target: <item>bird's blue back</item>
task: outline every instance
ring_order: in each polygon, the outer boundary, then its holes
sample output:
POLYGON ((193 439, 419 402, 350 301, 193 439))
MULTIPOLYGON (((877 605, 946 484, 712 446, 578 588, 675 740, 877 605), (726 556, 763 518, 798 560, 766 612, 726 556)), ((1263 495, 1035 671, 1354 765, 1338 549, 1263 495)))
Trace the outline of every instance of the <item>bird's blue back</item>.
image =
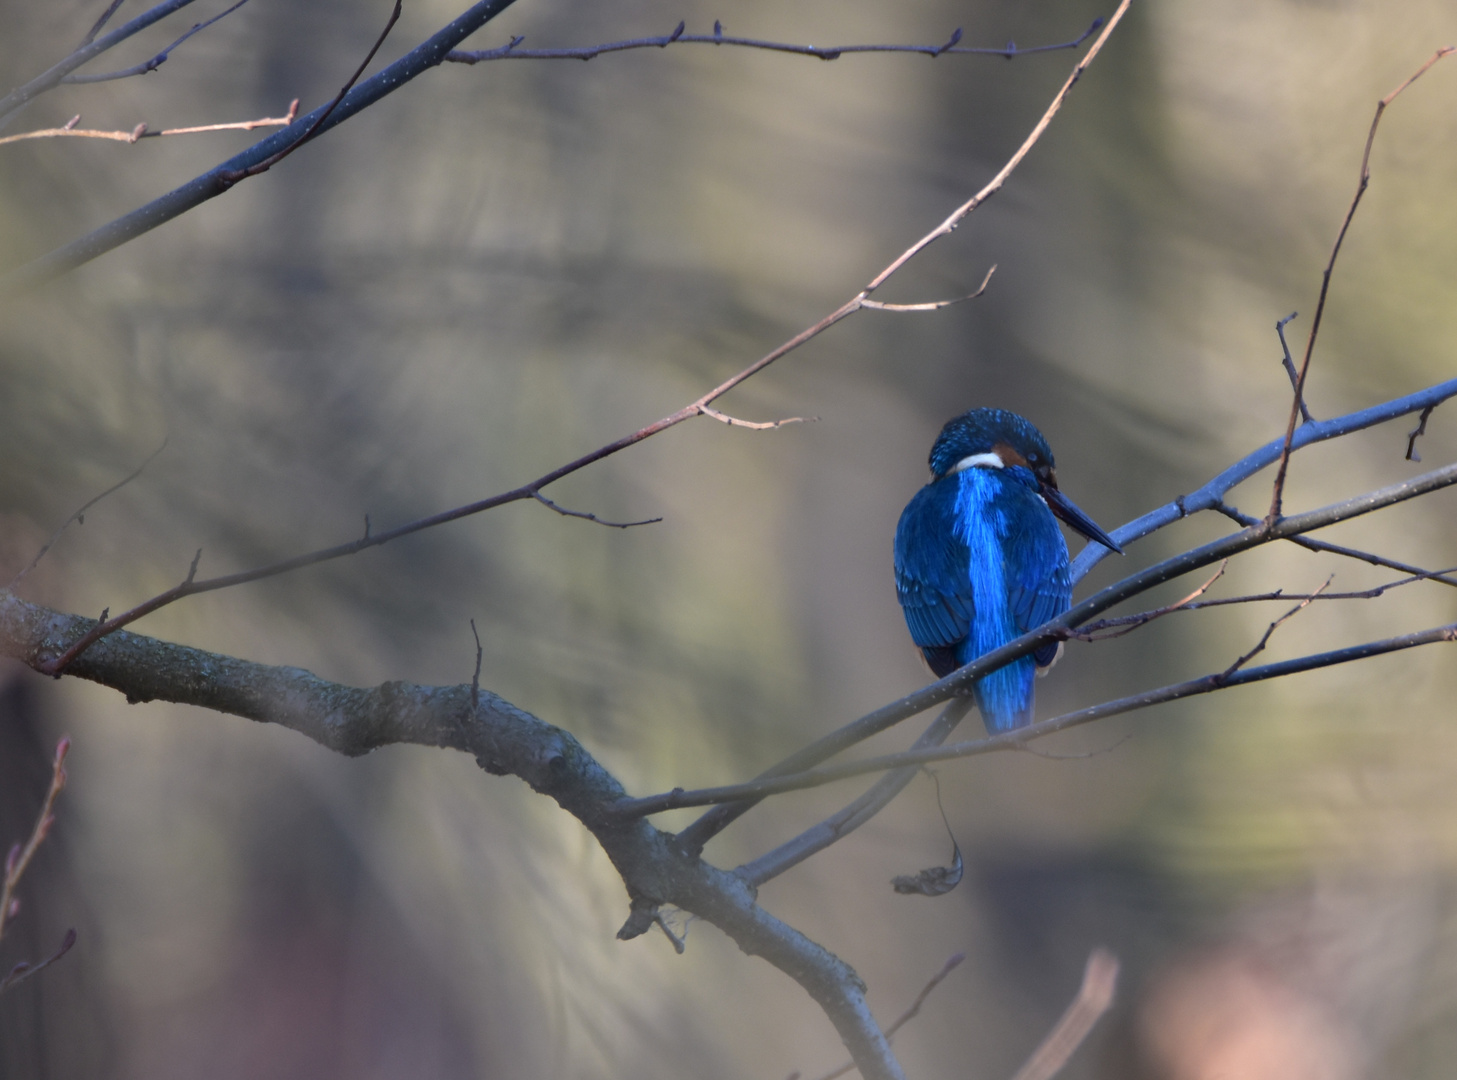
MULTIPOLYGON (((940 477, 921 489, 902 513, 895 537, 895 567, 897 591, 911 635, 935 673, 941 677, 1067 610, 1072 597, 1066 544, 1030 470, 1016 465, 1002 468, 971 467, 940 477)), ((1034 671, 1054 661, 1058 645, 1051 643, 975 682, 976 701, 989 731, 1001 732, 1032 723, 1034 671)))

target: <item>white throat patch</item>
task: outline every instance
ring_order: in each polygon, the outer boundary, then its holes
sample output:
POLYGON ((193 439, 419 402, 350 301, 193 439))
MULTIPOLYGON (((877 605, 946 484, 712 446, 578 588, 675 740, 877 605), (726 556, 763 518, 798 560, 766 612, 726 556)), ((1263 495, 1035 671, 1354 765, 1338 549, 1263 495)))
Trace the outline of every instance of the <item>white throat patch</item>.
POLYGON ((984 452, 965 457, 959 461, 948 471, 947 475, 960 472, 970 468, 993 468, 1000 469, 1004 467, 1004 463, 1000 456, 994 452, 984 452))

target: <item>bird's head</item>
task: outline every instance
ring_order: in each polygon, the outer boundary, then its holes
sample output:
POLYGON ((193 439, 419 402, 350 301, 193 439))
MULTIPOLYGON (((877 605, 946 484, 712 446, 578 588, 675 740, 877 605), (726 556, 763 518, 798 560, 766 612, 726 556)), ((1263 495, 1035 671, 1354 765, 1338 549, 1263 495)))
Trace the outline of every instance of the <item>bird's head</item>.
POLYGON ((1058 489, 1053 455, 1045 439, 1037 428, 1022 416, 1003 409, 977 408, 956 417, 946 423, 932 447, 929 460, 933 481, 969 468, 1025 468, 1035 477, 1039 492, 1053 513, 1081 534, 1121 554, 1121 547, 1058 489))

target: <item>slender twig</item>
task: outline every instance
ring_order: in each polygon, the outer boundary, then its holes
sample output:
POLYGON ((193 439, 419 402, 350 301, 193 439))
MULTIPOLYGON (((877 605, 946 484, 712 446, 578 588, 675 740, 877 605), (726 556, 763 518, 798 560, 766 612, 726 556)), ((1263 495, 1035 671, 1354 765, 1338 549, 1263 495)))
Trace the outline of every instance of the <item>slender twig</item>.
POLYGON ((1113 1004, 1119 967, 1118 959, 1108 950, 1100 948, 1091 952, 1086 965, 1083 981, 1076 997, 1043 1042, 1015 1075, 1012 1080, 1050 1080, 1063 1068, 1085 1039, 1097 1021, 1113 1004))
POLYGON ((83 47, 91 43, 125 0, 111 0, 108 5, 82 40, 78 48, 83 47))
POLYGON ((39 848, 46 838, 54 822, 54 809, 56 801, 67 780, 64 762, 71 745, 70 739, 66 737, 60 740, 55 751, 50 784, 31 833, 24 844, 16 843, 10 850, 5 862, 3 881, 0 885, 0 938, 18 910, 18 904, 14 897, 15 890, 39 848))
MULTIPOLYGON (((1112 537, 1125 547, 1134 541, 1199 512, 1222 509, 1224 498, 1233 488, 1280 459, 1284 438, 1275 438, 1226 468, 1197 489, 1174 499, 1113 531, 1112 537)), ((1457 379, 1451 379, 1419 391, 1332 419, 1301 425, 1295 433, 1292 451, 1418 412, 1428 405, 1437 404, 1457 395, 1457 379)), ((1112 552, 1100 544, 1090 543, 1073 559, 1070 574, 1074 585, 1112 552)), ((1413 568, 1393 562, 1367 559, 1403 572, 1420 572, 1419 568, 1413 568)), ((1244 524, 1255 524, 1259 519, 1249 518, 1244 524)))
POLYGON ((1067 631, 1067 637, 1089 642, 1105 640, 1123 636, 1144 625, 1175 611, 1192 609, 1198 606, 1195 601, 1212 587, 1225 572, 1228 562, 1227 558, 1209 579, 1179 601, 1157 609, 1114 619, 1105 619, 1067 631), (1108 633, 1099 633, 1114 627, 1121 628, 1108 633))
MULTIPOLYGON (((1282 349, 1282 362, 1291 382, 1292 390, 1298 390, 1299 378, 1284 331, 1286 325, 1297 317, 1298 311, 1291 314, 1277 321, 1276 328, 1282 349)), ((1299 407, 1303 422, 1311 422, 1313 418, 1303 397, 1298 398, 1299 407)))
POLYGON ((1083 625, 1068 634, 1070 638, 1086 641, 1100 641, 1119 636, 1130 631, 1125 629, 1117 633, 1099 633, 1113 628, 1137 628, 1156 618, 1174 611, 1193 611, 1216 607, 1262 602, 1300 600, 1346 600, 1379 598, 1392 589, 1422 581, 1443 580, 1442 575, 1457 572, 1457 566, 1441 570, 1421 572, 1365 590, 1341 592, 1320 592, 1308 594, 1291 593, 1279 588, 1271 592, 1205 600, 1196 600, 1154 610, 1123 616, 1097 620, 1083 625))
POLYGON ((473 718, 479 713, 480 693, 480 676, 483 659, 483 646, 473 617, 469 621, 475 644, 475 661, 472 678, 470 699, 471 707, 471 717, 473 718))
POLYGON ((724 413, 710 406, 705 405, 700 407, 700 411, 703 415, 730 426, 736 426, 754 430, 770 430, 797 423, 817 422, 819 417, 791 417, 775 421, 759 422, 747 421, 724 413))
POLYGON ((601 55, 631 50, 686 44, 745 47, 806 56, 829 61, 846 54, 867 53, 916 53, 934 58, 945 55, 988 55, 1012 59, 1018 56, 1077 48, 1102 26, 1103 20, 1099 17, 1078 38, 1062 43, 1020 49, 1013 41, 1000 48, 959 46, 962 33, 960 27, 941 45, 862 44, 828 47, 778 42, 725 35, 721 23, 715 22, 714 34, 687 34, 685 23, 680 22, 672 32, 664 35, 611 42, 586 47, 551 49, 521 49, 525 36, 513 36, 508 45, 486 50, 454 50, 445 57, 447 61, 472 65, 483 62, 508 59, 573 59, 586 61, 601 55))
POLYGON ((54 954, 37 963, 19 962, 0 982, 0 995, 21 982, 37 974, 66 955, 76 942, 78 934, 74 928, 70 928, 66 932, 58 949, 54 954))
MULTIPOLYGON (((71 661, 94 642, 141 617, 186 596, 234 586, 349 555, 389 541, 512 502, 538 497, 542 489, 562 478, 696 416, 705 415, 706 407, 780 358, 860 309, 862 301, 906 262, 940 236, 950 233, 962 219, 998 190, 1048 126, 1075 83, 1100 50, 1128 8, 1129 0, 1123 1, 1102 32, 1077 65, 1031 133, 997 176, 935 229, 916 242, 879 273, 870 284, 836 310, 678 411, 578 458, 516 489, 411 522, 383 533, 282 560, 265 567, 198 582, 190 581, 156 596, 111 619, 100 622, 53 663, 58 676, 71 661)), ((307 132, 310 136, 328 116, 328 112, 310 114, 307 132)), ((248 170, 233 170, 225 176, 241 176, 248 170)), ((512 0, 491 0, 503 8, 512 0)), ((284 139, 288 130, 272 138, 284 139)), ((276 154, 263 162, 276 160, 276 154)))
POLYGON ((288 157, 318 134, 324 124, 340 105, 359 80, 380 49, 401 16, 403 0, 394 0, 394 4, 385 25, 372 46, 357 68, 333 99, 313 120, 300 136, 261 161, 241 169, 225 171, 219 174, 219 181, 230 186, 244 179, 262 174, 288 157))
MULTIPOLYGON (((1431 580, 1457 588, 1457 578, 1449 576, 1455 570, 1430 571, 1373 553, 1303 536, 1288 536, 1286 540, 1312 551, 1334 554, 1409 574, 1418 579, 1431 580)), ((1245 514, 1226 503, 1220 502, 1211 508, 1247 527, 1260 524, 1260 519, 1245 514)))
POLYGON ((1433 404, 1424 408, 1420 415, 1418 426, 1408 435, 1408 445, 1405 456, 1406 461, 1421 462, 1421 457, 1416 448, 1416 440, 1425 433, 1427 423, 1437 405, 1433 404))
POLYGON ((62 523, 40 549, 29 563, 12 578, 6 588, 12 590, 36 567, 70 524, 74 522, 84 525, 84 515, 90 508, 139 477, 147 467, 168 445, 165 437, 162 444, 131 473, 118 482, 89 500, 62 523))
POLYGON ((991 278, 998 266, 994 263, 989 269, 977 290, 966 296, 940 301, 906 304, 888 303, 862 299, 861 306, 869 309, 896 312, 924 312, 938 310, 978 298, 985 293, 991 278))
MULTIPOLYGON (((227 178, 265 160, 294 142, 304 131, 312 131, 314 137, 337 126, 441 63, 446 52, 510 6, 515 0, 478 0, 435 34, 374 75, 360 82, 316 129, 313 124, 330 106, 323 106, 177 188, 55 250, 16 269, 0 279, 0 290, 23 288, 57 277, 231 190, 236 183, 227 178)), ((67 75, 77 64, 56 67, 45 77, 67 75)), ((169 5, 179 6, 192 0, 166 0, 169 5)), ((5 102, 0 102, 0 116, 4 115, 5 102)))
POLYGON ((142 139, 166 136, 188 135, 233 130, 249 131, 266 127, 285 127, 297 118, 299 99, 293 99, 285 116, 265 117, 247 121, 222 123, 151 131, 144 122, 128 131, 110 131, 78 128, 73 126, 80 117, 75 118, 70 124, 57 128, 41 129, 0 138, 0 145, 45 138, 90 138, 134 144, 142 139))
POLYGON ((1304 597, 1293 607, 1271 623, 1254 647, 1234 661, 1223 673, 1221 678, 1226 680, 1245 665, 1250 660, 1265 649, 1270 639, 1280 626, 1310 605, 1330 584, 1335 575, 1331 575, 1314 593, 1304 597))
MULTIPOLYGON (((836 813, 761 856, 735 869, 735 874, 756 888, 838 841, 874 817, 898 795, 919 772, 919 767, 891 772, 881 777, 866 792, 836 813)), ((951 699, 942 712, 912 746, 916 748, 941 746, 974 704, 969 696, 951 699)), ((690 850, 700 845, 691 826, 677 839, 690 850)), ((745 804, 739 813, 751 808, 745 804)))
POLYGON ((191 37, 229 15, 245 4, 249 0, 237 0, 234 4, 212 18, 196 24, 159 53, 143 63, 113 72, 94 75, 67 75, 59 81, 65 84, 84 84, 111 81, 148 73, 157 69, 167 60, 172 52, 191 37))
MULTIPOLYGON (((909 1008, 891 1024, 885 1028, 884 1033, 888 1041, 905 1024, 916 1016, 930 995, 966 958, 965 953, 957 953, 949 957, 942 967, 925 985, 909 1008)), ((816 1080, 835 1080, 853 1070, 856 1065, 852 1062, 847 1062, 839 1067, 821 1076, 816 1080)))
POLYGON ((676 808, 725 804, 813 788, 864 775, 999 752, 1020 751, 1026 742, 1096 721, 1182 699, 1436 643, 1457 642, 1457 622, 1430 629, 1238 671, 1230 675, 1218 672, 1095 705, 1004 733, 933 748, 903 751, 739 784, 693 790, 678 789, 670 793, 620 801, 612 808, 615 816, 634 818, 676 808))
POLYGON ((1272 521, 1281 515, 1285 481, 1311 360, 1322 320, 1334 267, 1349 227, 1370 181, 1370 156, 1379 123, 1387 107, 1408 87, 1437 62, 1457 48, 1452 45, 1438 49, 1429 60, 1377 104, 1364 149, 1357 189, 1340 228, 1322 277, 1318 301, 1295 386, 1285 437, 1274 482, 1267 520, 1272 521))
POLYGON ((536 500, 562 516, 574 517, 612 528, 626 529, 649 524, 660 523, 663 519, 659 517, 629 522, 614 522, 599 517, 593 513, 572 510, 562 507, 538 491, 532 494, 536 500))
POLYGON ((0 121, 11 115, 36 97, 54 88, 66 76, 86 63, 143 30, 190 4, 195 0, 165 0, 101 38, 87 42, 37 77, 0 98, 0 121))

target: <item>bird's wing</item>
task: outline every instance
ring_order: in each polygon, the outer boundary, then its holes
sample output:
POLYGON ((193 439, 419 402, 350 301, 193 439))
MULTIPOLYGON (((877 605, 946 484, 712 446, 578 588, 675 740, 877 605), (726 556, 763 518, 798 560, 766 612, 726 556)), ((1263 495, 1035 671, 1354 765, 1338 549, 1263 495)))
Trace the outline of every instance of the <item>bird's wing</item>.
MULTIPOLYGON (((1017 520, 1026 524, 1006 546, 1004 569, 1010 607, 1019 633, 1024 633, 1069 610, 1072 592, 1066 544, 1052 515, 1039 506, 1040 513, 1017 515, 1017 520)), ((1039 666, 1051 664, 1056 658, 1058 642, 1049 642, 1038 648, 1032 655, 1039 666)))
POLYGON ((947 648, 966 638, 973 618, 973 597, 967 570, 969 555, 966 545, 956 535, 953 518, 956 484, 937 481, 922 488, 904 509, 895 534, 894 557, 897 593, 914 643, 924 649, 947 648))

